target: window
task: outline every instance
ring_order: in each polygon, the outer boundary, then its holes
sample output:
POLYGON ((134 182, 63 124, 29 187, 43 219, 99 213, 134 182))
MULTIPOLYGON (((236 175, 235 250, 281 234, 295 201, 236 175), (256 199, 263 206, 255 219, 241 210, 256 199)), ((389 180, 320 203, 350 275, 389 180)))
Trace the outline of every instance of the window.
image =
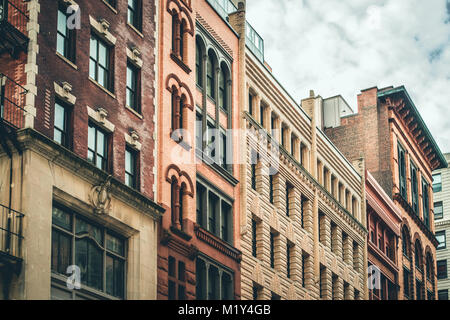
POLYGON ((307 147, 302 142, 300 145, 300 162, 303 167, 305 167, 307 162, 307 147))
POLYGON ((326 290, 326 269, 325 267, 321 265, 320 268, 319 285, 319 296, 321 299, 324 298, 324 294, 326 290))
POLYGON ((319 238, 319 242, 325 245, 325 234, 323 233, 325 224, 325 214, 321 211, 319 209, 318 220, 319 218, 318 224, 319 238))
POLYGON ((54 130, 54 140, 58 143, 67 148, 70 148, 69 125, 69 121, 70 115, 69 107, 63 104, 59 100, 55 99, 54 130))
POLYGON ((125 239, 107 229, 92 223, 83 217, 64 209, 57 207, 53 207, 52 218, 52 247, 51 266, 52 272, 65 276, 68 265, 77 265, 81 271, 81 283, 87 287, 101 291, 111 296, 121 298, 125 298, 125 281, 126 243, 125 239))
POLYGON ((172 178, 171 185, 171 220, 173 225, 178 228, 182 230, 183 228, 183 197, 185 189, 184 185, 180 186, 178 185, 178 181, 174 178, 172 178))
POLYGON ((446 248, 446 234, 445 230, 443 231, 436 232, 436 239, 437 239, 439 243, 437 247, 437 251, 438 250, 446 248))
POLYGON ((253 285, 253 300, 258 300, 260 290, 257 286, 253 285))
POLYGON ((411 163, 411 185, 412 203, 412 207, 416 214, 419 214, 419 203, 418 184, 417 173, 417 169, 413 163, 411 163))
POLYGON ((214 58, 211 52, 208 54, 207 61, 207 85, 206 83, 207 89, 206 87, 207 94, 210 98, 215 99, 215 78, 214 74, 215 72, 215 63, 214 58))
POLYGON ((405 297, 408 298, 409 298, 410 294, 410 271, 405 268, 403 270, 403 292, 405 297))
POLYGON ((98 127, 91 123, 89 123, 88 132, 88 155, 87 160, 93 163, 98 168, 106 171, 109 170, 108 165, 108 135, 98 127))
POLYGON ((269 173, 269 200, 271 204, 274 204, 274 177, 273 175, 269 173))
POLYGON ((275 236, 273 232, 271 232, 270 235, 270 266, 272 269, 275 268, 275 256, 274 249, 275 243, 274 245, 275 240, 275 236))
POLYGON ((286 138, 286 130, 287 130, 285 126, 282 126, 281 133, 281 145, 284 147, 286 147, 286 143, 285 145, 286 142, 285 140, 286 138))
POLYGON ((447 277, 447 260, 440 260, 438 261, 437 262, 437 278, 440 279, 446 279, 447 277))
POLYGON ((438 220, 443 218, 443 202, 441 201, 439 202, 434 203, 434 214, 435 220, 438 220))
POLYGON ((232 203, 221 196, 220 196, 197 179, 197 220, 200 226, 228 243, 232 244, 233 240, 232 234, 233 230, 233 222, 232 203))
POLYGON ((426 182, 424 178, 422 178, 422 190, 423 214, 423 219, 425 224, 428 228, 430 227, 429 210, 429 186, 427 182, 426 182))
POLYGON ((273 292, 271 294, 271 300, 281 300, 281 297, 273 292))
POLYGON ((288 241, 286 248, 286 254, 287 268, 286 272, 287 276, 287 278, 291 278, 291 252, 293 249, 293 245, 289 242, 288 241))
POLYGON ((275 127, 276 125, 275 124, 276 118, 272 113, 271 118, 271 134, 272 138, 275 138, 275 133, 276 127, 275 127))
POLYGON ((357 271, 359 271, 360 267, 359 260, 359 245, 355 242, 353 242, 353 268, 357 271))
POLYGON ((257 155, 256 151, 252 150, 251 153, 251 186, 253 190, 256 190, 256 178, 257 171, 258 153, 257 155))
POLYGON ((305 288, 306 286, 306 282, 305 278, 306 272, 306 266, 307 256, 306 254, 302 254, 302 287, 305 288))
POLYGON ((438 293, 438 300, 449 300, 448 293, 448 289, 444 289, 446 290, 439 290, 438 293))
POLYGON ((261 127, 263 127, 264 129, 265 123, 265 107, 261 102, 260 107, 260 123, 261 127))
POLYGON ((442 179, 441 174, 436 174, 432 176, 433 178, 433 191, 434 193, 443 191, 442 190, 442 179))
POLYGON ((415 246, 415 264, 416 268, 417 268, 421 271, 423 270, 422 251, 420 244, 418 241, 416 241, 415 246))
POLYGON ((141 30, 141 15, 140 0, 128 0, 127 23, 139 30, 141 30))
POLYGON ((137 165, 138 161, 138 153, 134 150, 127 146, 125 150, 125 184, 128 186, 132 188, 137 189, 138 185, 137 165))
POLYGON ((304 228, 304 219, 305 207, 307 203, 308 199, 302 195, 301 198, 300 208, 301 220, 301 227, 304 228))
POLYGON ((234 287, 233 280, 234 276, 232 272, 225 269, 203 257, 198 257, 196 263, 196 296, 198 300, 234 300, 234 287))
POLYGON ((127 71, 126 94, 126 106, 139 113, 140 113, 140 108, 139 97, 140 93, 139 76, 140 73, 138 68, 128 62, 127 65, 127 71))
POLYGON ((196 43, 196 84, 201 88, 203 88, 203 53, 201 45, 199 40, 197 40, 196 43))
POLYGON ((249 102, 248 111, 250 115, 253 115, 253 96, 250 92, 249 95, 249 102))
POLYGON ((224 130, 221 130, 220 137, 221 135, 220 146, 220 163, 222 167, 226 170, 231 170, 231 167, 228 166, 227 159, 227 135, 224 130))
POLYGON ((338 284, 338 276, 337 276, 333 274, 332 277, 332 300, 337 300, 338 284))
POLYGON ((169 261, 168 284, 168 296, 169 300, 185 300, 186 298, 185 292, 186 292, 185 288, 186 286, 185 263, 181 261, 177 262, 175 258, 169 256, 168 263, 169 261))
POLYGON ((110 48, 101 40, 95 34, 91 34, 90 45, 90 55, 89 76, 98 83, 109 91, 113 91, 112 88, 112 71, 110 68, 111 64, 110 48))
POLYGON ((398 143, 398 160, 399 180, 399 185, 400 195, 405 199, 407 199, 406 188, 406 165, 405 152, 402 146, 398 143))
POLYGON ((286 183, 286 188, 285 192, 286 200, 286 216, 289 217, 290 215, 290 198, 292 190, 293 190, 293 186, 288 183, 286 183))
POLYGON ((406 228, 404 227, 402 231, 402 249, 403 255, 410 259, 411 258, 410 253, 410 247, 409 234, 406 228))
POLYGON ((257 223, 253 218, 252 220, 252 253, 253 257, 257 258, 257 223))
POLYGON ((68 29, 67 18, 68 20, 67 11, 67 6, 60 5, 58 10, 57 19, 57 35, 56 48, 57 52, 72 62, 75 62, 75 28, 68 29))
POLYGON ((219 107, 228 112, 228 108, 227 83, 228 79, 227 74, 227 69, 223 66, 222 66, 219 73, 219 97, 218 101, 219 103, 219 107))

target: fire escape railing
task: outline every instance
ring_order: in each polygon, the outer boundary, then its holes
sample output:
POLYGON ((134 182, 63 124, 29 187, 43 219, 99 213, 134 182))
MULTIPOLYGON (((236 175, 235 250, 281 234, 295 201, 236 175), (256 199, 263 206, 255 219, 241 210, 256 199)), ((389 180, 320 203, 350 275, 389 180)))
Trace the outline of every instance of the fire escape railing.
POLYGON ((15 81, 0 72, 0 121, 10 126, 15 129, 23 128, 24 122, 24 118, 25 110, 24 108, 26 95, 28 91, 22 86, 15 81))
POLYGON ((13 26, 23 34, 26 35, 27 33, 27 25, 29 18, 25 12, 19 8, 19 3, 24 1, 14 0, 13 1, 7 0, 0 0, 0 23, 5 23, 6 22, 13 26))
POLYGON ((22 231, 24 214, 5 206, 0 204, 0 253, 6 254, 15 258, 22 259, 22 242, 23 238, 22 231))

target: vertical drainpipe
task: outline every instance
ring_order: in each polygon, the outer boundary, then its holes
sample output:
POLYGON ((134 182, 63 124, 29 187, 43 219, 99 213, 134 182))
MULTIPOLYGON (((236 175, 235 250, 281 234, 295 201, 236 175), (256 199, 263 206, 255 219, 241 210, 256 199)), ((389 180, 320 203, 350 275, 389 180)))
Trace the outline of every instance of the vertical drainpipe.
POLYGON ((159 201, 158 200, 158 167, 159 163, 158 158, 158 149, 159 145, 158 136, 159 121, 158 123, 159 101, 159 88, 160 84, 159 77, 159 34, 158 34, 160 26, 159 21, 160 11, 159 0, 155 1, 155 27, 154 34, 155 40, 154 57, 155 55, 154 64, 154 115, 153 119, 154 123, 154 130, 153 134, 154 144, 153 156, 154 160, 154 165, 153 170, 154 178, 153 189, 155 202, 159 201))

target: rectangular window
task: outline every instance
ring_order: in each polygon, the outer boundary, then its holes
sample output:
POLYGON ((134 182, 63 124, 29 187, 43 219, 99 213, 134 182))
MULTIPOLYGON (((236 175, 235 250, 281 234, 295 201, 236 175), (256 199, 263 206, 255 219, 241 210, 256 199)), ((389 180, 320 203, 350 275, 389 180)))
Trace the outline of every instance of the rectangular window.
POLYGON ((416 214, 419 214, 419 201, 418 186, 417 169, 413 163, 411 163, 411 185, 412 203, 412 207, 416 214))
POLYGON ((448 289, 444 289, 446 290, 439 290, 438 293, 438 300, 449 300, 448 293, 448 289))
POLYGON ((274 204, 274 176, 271 174, 269 174, 269 202, 272 204, 274 204))
POLYGON ((285 195, 286 199, 286 216, 290 217, 290 199, 291 193, 294 187, 287 182, 286 185, 285 195))
POLYGON ((221 267, 217 264, 199 257, 196 262, 196 298, 199 300, 234 300, 234 277, 233 273, 221 267))
POLYGON ((326 269, 321 264, 320 268, 319 285, 319 297, 322 299, 324 297, 325 289, 325 282, 324 280, 326 276, 326 269))
POLYGON ((54 120, 54 140, 58 143, 67 148, 70 148, 69 123, 70 123, 70 112, 69 107, 60 102, 57 98, 55 101, 54 120))
POLYGON ((209 231, 214 234, 217 235, 217 224, 219 212, 219 198, 215 195, 210 192, 209 195, 209 204, 208 202, 209 208, 208 231, 209 231))
POLYGON ((225 132, 221 132, 220 134, 221 136, 220 163, 222 167, 226 170, 228 170, 227 157, 227 136, 225 132))
POLYGON ((433 178, 433 191, 434 193, 443 191, 442 190, 442 177, 440 173, 432 176, 433 178))
POLYGON ((141 112, 140 108, 139 97, 140 93, 139 76, 139 69, 137 68, 129 62, 127 63, 126 98, 126 106, 139 113, 141 112))
POLYGON ((253 257, 257 258, 257 223, 253 218, 252 220, 252 253, 253 257))
POLYGON ((196 114, 196 121, 195 125, 196 135, 196 149, 201 150, 203 150, 203 133, 202 118, 202 114, 198 112, 196 114))
POLYGON ((270 265, 272 269, 275 267, 275 262, 274 245, 275 245, 274 243, 275 239, 273 238, 275 237, 273 233, 271 231, 270 236, 270 265))
POLYGON ((185 300, 185 288, 186 284, 185 283, 186 279, 185 274, 185 263, 181 261, 177 262, 175 258, 169 256, 169 269, 168 276, 169 282, 168 280, 169 285, 168 296, 169 300, 185 300))
POLYGON ((250 92, 249 95, 249 100, 248 111, 250 115, 253 115, 253 96, 250 92))
POLYGON ((227 203, 223 201, 221 203, 222 208, 221 213, 221 239, 225 241, 230 243, 232 235, 231 232, 232 207, 227 203))
POLYGON ((430 227, 429 210, 429 186, 425 179, 422 176, 422 192, 423 212, 423 219, 425 224, 428 228, 430 227))
POLYGON ((440 279, 447 279, 447 260, 441 260, 437 261, 437 278, 440 279))
POLYGON ((134 150, 127 146, 125 152, 125 184, 130 187, 136 189, 138 188, 138 176, 137 172, 138 162, 138 153, 134 150))
POLYGON ((141 15, 140 0, 128 0, 127 22, 138 30, 141 31, 141 15))
POLYGON ((286 147, 286 140, 285 142, 286 136, 286 130, 287 130, 285 126, 282 126, 281 133, 281 144, 285 149, 286 147))
POLYGON ((197 222, 201 227, 206 228, 206 214, 205 214, 207 203, 206 194, 206 190, 201 184, 197 184, 196 193, 196 207, 197 213, 196 211, 197 218, 197 222))
POLYGON ((52 272, 62 275, 67 277, 66 270, 69 265, 77 265, 81 271, 81 283, 87 287, 101 291, 111 296, 121 298, 125 298, 125 274, 126 252, 126 243, 125 239, 108 230, 89 221, 67 210, 57 207, 53 207, 52 218, 52 249, 51 266, 52 272))
POLYGON ((405 152, 402 146, 398 143, 398 159, 399 181, 399 185, 400 195, 405 199, 407 199, 406 186, 406 163, 405 152))
POLYGON ((300 208, 301 212, 300 211, 301 215, 301 227, 304 228, 304 213, 306 208, 305 207, 307 203, 308 199, 302 195, 301 198, 300 208))
POLYGON ((91 123, 89 123, 88 132, 88 155, 87 160, 91 162, 100 169, 107 171, 108 169, 108 135, 98 127, 91 123))
POLYGON ((110 50, 109 46, 104 43, 99 37, 94 34, 91 34, 90 43, 90 57, 89 72, 89 76, 98 83, 109 91, 113 91, 112 80, 112 68, 109 67, 112 65, 111 61, 110 50))
POLYGON ((434 203, 434 214, 435 220, 438 220, 443 219, 443 202, 441 201, 439 202, 434 203))
POLYGON ((67 7, 63 5, 60 5, 58 10, 57 19, 57 35, 56 48, 57 52, 69 60, 75 63, 75 29, 73 28, 69 29, 67 22, 68 16, 67 11, 67 7))
POLYGON ((410 294, 410 271, 404 268, 403 271, 403 286, 404 296, 407 298, 409 298, 410 294))
POLYGON ((272 138, 275 138, 275 123, 276 119, 274 115, 272 115, 271 118, 271 134, 272 138))
POLYGON ((252 150, 251 153, 251 160, 250 158, 251 164, 251 185, 252 189, 256 191, 256 177, 257 171, 258 155, 256 151, 252 150))
POLYGON ((436 232, 436 239, 437 239, 439 243, 437 247, 437 250, 444 249, 446 248, 446 234, 445 230, 443 231, 436 232))
POLYGON ((263 104, 261 104, 260 107, 260 123, 261 127, 263 127, 264 129, 265 124, 264 119, 265 121, 265 108, 263 104))
POLYGON ((306 266, 307 256, 304 254, 302 254, 302 287, 305 288, 306 286, 306 282, 305 278, 306 272, 306 266))
POLYGON ((286 269, 287 278, 291 278, 291 251, 293 250, 293 246, 292 244, 288 242, 287 244, 286 251, 287 271, 286 269))

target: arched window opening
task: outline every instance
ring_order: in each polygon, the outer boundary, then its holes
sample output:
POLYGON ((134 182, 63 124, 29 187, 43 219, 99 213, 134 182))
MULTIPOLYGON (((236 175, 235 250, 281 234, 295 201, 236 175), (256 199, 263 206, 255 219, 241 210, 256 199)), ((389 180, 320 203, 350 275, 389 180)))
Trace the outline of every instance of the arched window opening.
POLYGON ((175 13, 173 13, 172 16, 172 50, 175 55, 178 51, 178 38, 179 26, 178 15, 175 13))
POLYGON ((214 74, 215 66, 215 62, 211 52, 208 54, 207 63, 207 85, 206 83, 207 89, 207 94, 210 98, 215 99, 215 78, 214 74))
POLYGON ((220 71, 219 74, 219 98, 218 96, 219 107, 220 107, 226 111, 228 111, 227 104, 227 92, 226 87, 227 77, 225 68, 222 66, 220 71))
POLYGON ((180 25, 179 46, 179 54, 181 58, 181 60, 185 61, 185 50, 184 46, 185 42, 184 40, 186 35, 185 36, 186 26, 186 22, 183 20, 180 25))
POLYGON ((423 263, 422 258, 422 250, 419 242, 417 241, 416 240, 415 247, 415 265, 418 269, 422 270, 423 263))
POLYGON ((172 224, 178 227, 180 226, 179 221, 179 210, 180 206, 179 199, 179 190, 178 181, 174 178, 173 177, 171 184, 171 212, 172 224))
POLYGON ((411 258, 410 253, 410 248, 409 235, 407 230, 405 229, 407 228, 403 228, 402 233, 402 247, 403 255, 407 257, 407 258, 411 258))
POLYGON ((202 46, 199 40, 197 38, 196 45, 196 84, 201 88, 203 88, 203 61, 202 63, 203 57, 203 53, 202 46))
POLYGON ((183 220, 185 219, 184 214, 184 208, 185 206, 184 199, 186 192, 186 185, 183 183, 181 187, 180 189, 179 187, 179 223, 182 230, 183 228, 183 220))

